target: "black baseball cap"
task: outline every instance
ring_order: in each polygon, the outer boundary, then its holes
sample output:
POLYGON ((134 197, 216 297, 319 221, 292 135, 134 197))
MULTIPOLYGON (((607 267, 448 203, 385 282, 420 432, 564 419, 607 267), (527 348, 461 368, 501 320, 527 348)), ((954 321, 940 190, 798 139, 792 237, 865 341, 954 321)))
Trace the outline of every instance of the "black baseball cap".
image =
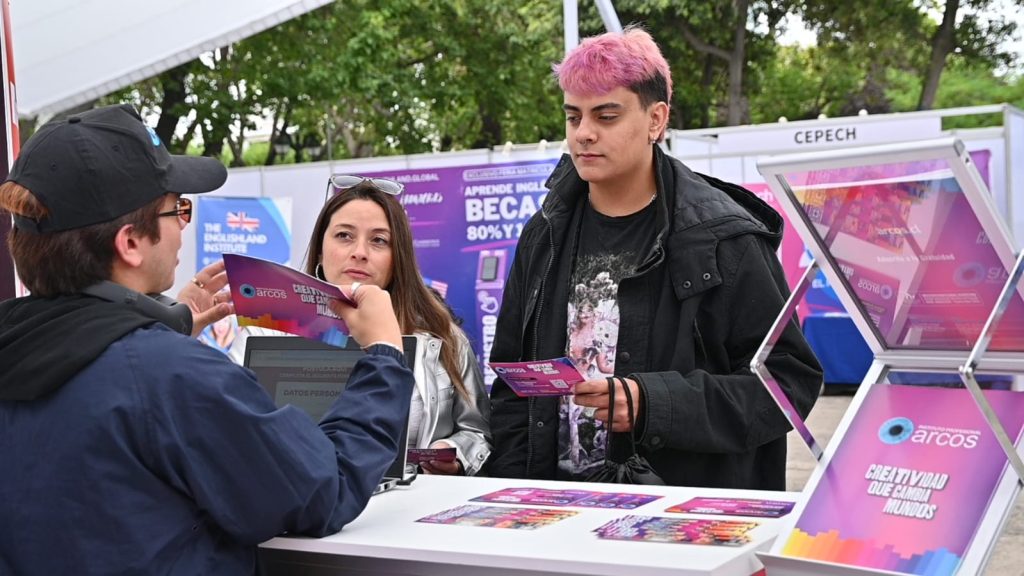
POLYGON ((220 188, 226 180, 227 170, 218 159, 207 157, 171 155, 153 129, 145 124, 137 111, 130 104, 98 108, 48 123, 39 129, 23 146, 7 178, 28 189, 48 210, 48 216, 38 221, 18 215, 14 218, 16 229, 37 233, 65 231, 110 221, 138 209, 168 193, 189 194, 208 192, 220 188))

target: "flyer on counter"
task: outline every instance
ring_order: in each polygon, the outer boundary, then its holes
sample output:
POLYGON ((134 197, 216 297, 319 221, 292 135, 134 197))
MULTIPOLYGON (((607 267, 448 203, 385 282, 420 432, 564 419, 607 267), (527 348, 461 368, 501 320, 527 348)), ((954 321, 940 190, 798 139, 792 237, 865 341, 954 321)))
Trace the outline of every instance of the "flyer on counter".
POLYGON ((540 396, 560 396, 572 394, 572 388, 576 383, 583 382, 585 378, 568 357, 554 358, 556 359, 519 362, 493 362, 488 365, 519 397, 540 396))
POLYGON ((751 521, 653 517, 629 515, 609 522, 594 530, 601 539, 681 543, 726 546, 742 546, 752 541, 748 532, 759 524, 751 521))
MULTIPOLYGON (((804 490, 809 495, 792 531, 778 535, 781 555, 929 576, 950 576, 957 573, 1007 467, 1006 456, 967 389, 881 385, 872 386, 821 476, 804 490)), ((983 392, 1011 439, 1018 442, 1024 425, 1024 396, 1017 392, 992 390, 983 392)))
POLYGON ((456 459, 456 449, 453 447, 445 448, 409 448, 407 451, 407 462, 410 464, 418 465, 424 462, 436 461, 445 462, 454 462, 456 459))
POLYGON ((665 512, 738 516, 746 516, 770 518, 779 518, 791 512, 795 504, 794 502, 770 500, 735 498, 696 497, 682 503, 668 508, 665 512))
POLYGON ((501 528, 521 530, 531 530, 551 524, 576 515, 579 512, 567 510, 485 506, 473 505, 465 505, 421 518, 417 522, 440 524, 501 528))
POLYGON ((556 506, 566 506, 631 510, 661 498, 661 496, 629 493, 614 492, 610 493, 584 490, 560 490, 536 488, 508 488, 477 497, 471 501, 556 506))
POLYGON ((328 300, 335 299, 354 306, 353 301, 336 286, 283 265, 270 261, 237 254, 224 254, 224 261, 239 326, 254 326, 277 330, 342 347, 347 344, 348 330, 343 320, 328 307, 328 300))

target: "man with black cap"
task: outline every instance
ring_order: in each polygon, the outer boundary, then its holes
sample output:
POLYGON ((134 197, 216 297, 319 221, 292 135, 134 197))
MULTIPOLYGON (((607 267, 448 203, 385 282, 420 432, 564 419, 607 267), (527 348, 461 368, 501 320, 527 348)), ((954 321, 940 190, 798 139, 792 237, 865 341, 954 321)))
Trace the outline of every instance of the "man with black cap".
POLYGON ((343 404, 336 403, 318 426, 293 407, 278 410, 251 373, 190 337, 192 312, 146 296, 172 287, 182 230, 191 219, 191 202, 180 194, 209 192, 226 180, 226 169, 215 159, 171 155, 131 106, 112 106, 91 111, 43 126, 25 145, 0 191, 0 209, 15 216, 8 244, 20 276, 33 295, 0 304, 0 574, 254 574, 257 543, 283 532, 322 535, 336 531, 359 514, 397 452, 400 427, 405 426, 413 380, 400 351, 401 336, 387 293, 368 284, 351 293, 358 307, 333 305, 359 343, 373 343, 351 373, 343 404))

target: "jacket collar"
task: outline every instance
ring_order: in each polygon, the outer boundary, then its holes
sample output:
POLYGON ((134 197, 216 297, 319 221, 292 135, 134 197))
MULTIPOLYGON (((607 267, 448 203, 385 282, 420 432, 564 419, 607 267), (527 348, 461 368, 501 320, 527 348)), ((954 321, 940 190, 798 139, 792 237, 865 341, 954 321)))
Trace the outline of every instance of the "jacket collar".
MULTIPOLYGON (((664 254, 677 298, 682 299, 720 284, 721 278, 716 256, 718 241, 744 234, 757 234, 766 238, 773 248, 777 248, 782 238, 783 220, 778 213, 754 194, 742 187, 694 172, 677 159, 666 154, 660 146, 653 146, 658 196, 659 228, 653 250, 643 266, 657 265, 664 254)), ((545 183, 550 191, 541 210, 557 246, 562 244, 575 207, 589 191, 587 183, 579 177, 569 155, 564 154, 545 183)))

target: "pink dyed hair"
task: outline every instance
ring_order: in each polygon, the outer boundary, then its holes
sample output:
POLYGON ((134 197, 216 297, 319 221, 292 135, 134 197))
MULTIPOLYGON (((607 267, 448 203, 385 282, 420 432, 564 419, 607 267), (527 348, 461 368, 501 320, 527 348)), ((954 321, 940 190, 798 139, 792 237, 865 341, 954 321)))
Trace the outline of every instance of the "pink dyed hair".
POLYGON ((566 56, 562 62, 552 67, 562 91, 588 96, 605 94, 621 86, 625 87, 638 94, 644 107, 658 101, 671 102, 672 88, 671 71, 659 48, 648 32, 637 26, 627 26, 621 34, 611 32, 586 39, 566 56))

